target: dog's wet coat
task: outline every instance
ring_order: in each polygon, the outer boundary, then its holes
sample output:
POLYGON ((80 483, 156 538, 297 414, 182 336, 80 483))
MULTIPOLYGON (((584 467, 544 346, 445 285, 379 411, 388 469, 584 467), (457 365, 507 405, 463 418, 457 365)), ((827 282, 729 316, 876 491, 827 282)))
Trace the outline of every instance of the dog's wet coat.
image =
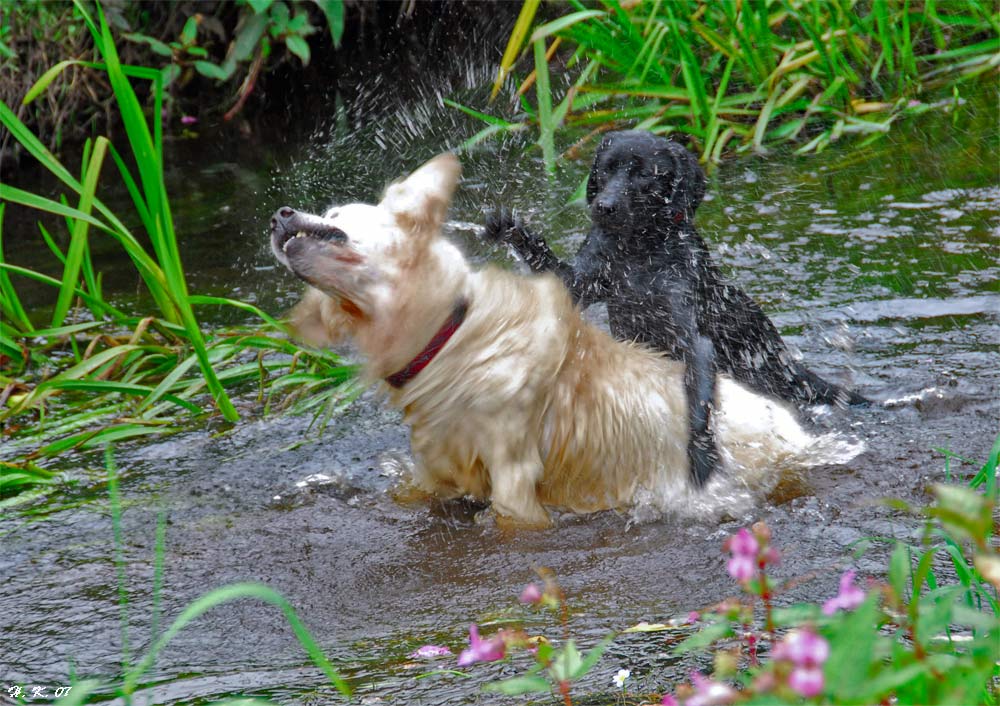
MULTIPOLYGON (((349 334, 366 356, 369 376, 385 380, 423 354, 442 330, 454 328, 419 372, 400 385, 385 387, 391 403, 404 411, 417 468, 415 481, 425 490, 443 498, 467 496, 490 501, 499 517, 521 525, 548 525, 548 507, 583 512, 631 506, 638 498, 669 498, 688 485, 687 426, 683 365, 636 345, 618 342, 583 320, 561 282, 551 275, 522 277, 493 268, 473 272, 460 252, 438 234, 460 171, 454 155, 437 157, 391 188, 377 206, 353 204, 332 209, 322 219, 282 208, 272 221, 272 245, 277 258, 312 286, 292 316, 303 335, 321 344, 349 334), (461 322, 449 328, 458 301, 467 303, 461 322)), ((782 467, 826 462, 809 451, 818 440, 803 430, 788 409, 723 377, 717 382, 713 425, 724 466, 746 478, 775 473, 782 467)))
POLYGON ((611 331, 618 339, 642 342, 686 364, 684 380, 690 424, 688 454, 695 483, 704 483, 718 463, 710 418, 717 373, 727 373, 758 392, 795 403, 858 404, 866 400, 818 377, 792 358, 773 324, 754 301, 739 288, 723 279, 692 221, 705 192, 705 177, 694 156, 680 145, 644 131, 609 132, 598 149, 586 188, 593 226, 571 265, 557 259, 545 241, 506 209, 491 213, 487 219, 487 237, 511 244, 534 272, 556 272, 580 306, 606 300, 611 331))

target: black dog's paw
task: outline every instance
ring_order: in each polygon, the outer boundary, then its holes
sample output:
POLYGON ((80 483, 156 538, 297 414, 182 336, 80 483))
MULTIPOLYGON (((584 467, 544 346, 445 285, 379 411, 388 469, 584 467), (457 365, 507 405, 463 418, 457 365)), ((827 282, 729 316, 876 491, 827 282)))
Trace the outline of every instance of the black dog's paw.
POLYGON ((502 243, 517 244, 524 239, 525 226, 521 218, 511 209, 504 207, 498 207, 487 212, 485 219, 485 224, 484 236, 487 241, 495 243, 502 243))

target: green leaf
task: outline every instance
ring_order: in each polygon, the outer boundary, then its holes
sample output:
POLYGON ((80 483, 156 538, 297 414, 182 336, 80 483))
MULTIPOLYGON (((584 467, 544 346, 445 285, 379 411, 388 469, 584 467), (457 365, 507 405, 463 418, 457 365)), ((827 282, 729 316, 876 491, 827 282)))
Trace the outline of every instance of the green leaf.
POLYGON ((691 636, 678 645, 674 650, 675 653, 680 654, 703 648, 722 638, 732 636, 734 633, 731 625, 728 621, 723 619, 709 625, 691 636))
POLYGON ((522 676, 488 684, 483 688, 487 691, 500 693, 510 696, 517 696, 529 693, 547 693, 551 691, 551 685, 546 679, 540 676, 522 676))
POLYGON ((247 0, 247 4, 251 7, 255 14, 261 14, 268 10, 275 0, 247 0))
POLYGON ((583 10, 557 19, 536 28, 530 37, 529 41, 533 42, 559 32, 573 25, 586 20, 597 17, 605 17, 607 13, 597 10, 583 10))
POLYGON ((519 124, 511 123, 502 119, 476 110, 465 106, 447 98, 443 98, 443 103, 448 106, 459 110, 492 126, 508 129, 518 127, 523 127, 519 124))
POLYGON ((869 670, 875 656, 875 648, 878 635, 878 604, 879 596, 875 594, 868 598, 857 610, 848 614, 832 628, 833 634, 830 640, 830 655, 824 667, 828 688, 842 700, 847 701, 856 696, 868 677, 869 670))
POLYGON ((22 101, 22 105, 28 105, 44 91, 60 73, 70 66, 83 63, 76 60, 65 60, 58 63, 46 71, 30 88, 22 101))
POLYGON ((159 55, 173 58, 173 49, 169 45, 158 39, 144 34, 136 33, 128 33, 121 36, 133 42, 147 44, 153 52, 159 55))
POLYGON ((237 62, 246 61, 250 59, 257 47, 264 32, 268 25, 268 18, 264 15, 257 14, 249 17, 239 28, 233 46, 231 58, 237 62))
POLYGON ((595 666, 611 643, 617 636, 613 633, 603 639, 589 651, 580 664, 577 670, 573 675, 573 679, 578 679, 584 676, 595 666))
POLYGON ((326 17, 332 40, 335 48, 339 48, 343 34, 345 25, 344 20, 344 5, 343 0, 316 0, 317 4, 323 12, 326 17))
POLYGON ((183 45, 191 45, 194 41, 196 37, 199 19, 197 15, 193 15, 188 18, 181 32, 180 38, 183 45))
POLYGON ((145 675, 152 667, 160 651, 188 624, 216 606, 239 599, 250 598, 278 607, 309 657, 321 670, 343 696, 350 697, 352 690, 331 664, 286 599, 272 589, 259 584, 239 583, 216 589, 204 595, 188 605, 161 636, 155 640, 144 658, 126 674, 121 689, 124 694, 132 694, 145 675))
POLYGON ((891 556, 888 576, 890 584, 900 604, 905 603, 906 599, 906 588, 910 583, 911 563, 909 546, 897 542, 894 550, 891 556))
POLYGON ((490 101, 494 99, 518 56, 540 4, 540 0, 525 0, 522 6, 502 57, 498 73, 491 90, 490 101))
POLYGON ((310 56, 310 49, 307 41, 301 35, 292 34, 285 37, 285 43, 288 50, 299 58, 304 66, 309 64, 310 56))
POLYGON ((552 676, 558 682, 573 680, 582 664, 581 656, 573 640, 569 639, 561 649, 557 651, 549 669, 552 676))
POLYGON ((224 81, 230 78, 235 69, 235 64, 229 64, 217 65, 208 61, 194 61, 194 67, 199 73, 207 77, 220 81, 224 81))
POLYGON ((928 514, 941 520, 946 530, 958 538, 968 538, 980 544, 989 536, 992 524, 990 502, 985 496, 967 487, 943 484, 935 484, 932 489, 938 501, 938 506, 929 509, 928 514))
MULTIPOLYGON (((62 283, 56 304, 53 311, 52 326, 56 326, 62 323, 70 307, 78 280, 86 248, 90 222, 82 219, 74 222, 69 247, 67 251, 62 283)), ((83 183, 83 190, 80 195, 79 212, 89 216, 93 205, 97 182, 104 160, 109 142, 104 136, 97 137, 83 183)))

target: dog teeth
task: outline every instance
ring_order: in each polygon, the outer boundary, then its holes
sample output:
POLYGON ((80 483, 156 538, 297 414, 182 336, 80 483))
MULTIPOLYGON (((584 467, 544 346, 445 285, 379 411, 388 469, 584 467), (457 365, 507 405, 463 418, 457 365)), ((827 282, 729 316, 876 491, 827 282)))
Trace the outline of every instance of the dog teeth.
POLYGON ((305 231, 300 231, 294 236, 297 238, 302 238, 307 237, 307 235, 305 231))

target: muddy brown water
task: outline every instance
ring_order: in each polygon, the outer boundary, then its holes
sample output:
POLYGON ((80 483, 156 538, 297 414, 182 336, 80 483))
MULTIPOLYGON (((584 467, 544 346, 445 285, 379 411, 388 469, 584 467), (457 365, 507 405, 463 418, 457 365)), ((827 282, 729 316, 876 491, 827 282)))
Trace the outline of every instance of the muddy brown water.
MULTIPOLYGON (((719 546, 727 535, 756 520, 766 520, 784 557, 775 575, 798 582, 780 601, 822 600, 835 594, 840 570, 853 566, 863 578, 883 576, 889 538, 916 541, 922 524, 877 502, 888 496, 923 504, 931 483, 971 478, 997 436, 1000 377, 1000 195, 995 100, 990 98, 950 115, 896 127, 889 137, 868 148, 835 146, 821 156, 738 158, 718 170, 696 220, 722 267, 769 311, 788 341, 814 370, 879 401, 867 409, 809 411, 810 424, 865 441, 868 450, 844 466, 825 466, 791 478, 735 516, 637 518, 616 513, 564 518, 551 530, 502 535, 491 523, 476 524, 471 507, 399 503, 393 494, 409 456, 406 430, 370 391, 363 394, 320 435, 307 417, 260 418, 248 404, 245 419, 230 429, 197 429, 168 438, 118 447, 128 599, 128 647, 133 659, 150 646, 155 523, 160 510, 168 517, 163 587, 158 598, 163 626, 208 589, 239 581, 262 582, 283 594, 366 703, 496 703, 480 689, 486 681, 526 669, 527 659, 469 668, 466 676, 424 673, 454 667, 453 659, 416 665, 405 655, 426 642, 463 649, 469 624, 520 618, 530 631, 560 635, 555 620, 519 609, 516 596, 540 566, 555 572, 572 605, 571 632, 585 646, 640 621, 663 622, 737 594, 719 546)), ((210 139, 174 145, 170 185, 193 291, 246 298, 277 314, 296 300, 300 285, 273 264, 264 235, 270 213, 284 202, 313 211, 331 203, 374 198, 385 183, 470 134, 470 125, 432 98, 379 124, 323 131, 306 142, 239 155, 210 139)), ((121 669, 123 646, 112 529, 99 456, 73 458, 64 467, 80 483, 28 516, 7 513, 0 521, 0 680, 3 684, 62 686, 75 677, 113 678, 121 669)), ((284 703, 327 703, 334 693, 309 661, 277 609, 246 600, 218 607, 187 626, 160 655, 135 703, 201 703, 230 694, 259 695, 284 703)), ((521 138, 509 138, 469 153, 449 232, 474 261, 512 265, 508 255, 480 244, 474 227, 485 205, 503 201, 523 209, 531 222, 571 253, 587 226, 583 208, 565 202, 586 175, 586 161, 565 165, 551 183, 521 138)), ((611 694, 613 673, 628 666, 632 693, 668 690, 694 668, 710 669, 708 657, 676 657, 664 633, 619 637, 577 693, 611 694)), ((135 285, 122 275, 122 298, 135 285)))

